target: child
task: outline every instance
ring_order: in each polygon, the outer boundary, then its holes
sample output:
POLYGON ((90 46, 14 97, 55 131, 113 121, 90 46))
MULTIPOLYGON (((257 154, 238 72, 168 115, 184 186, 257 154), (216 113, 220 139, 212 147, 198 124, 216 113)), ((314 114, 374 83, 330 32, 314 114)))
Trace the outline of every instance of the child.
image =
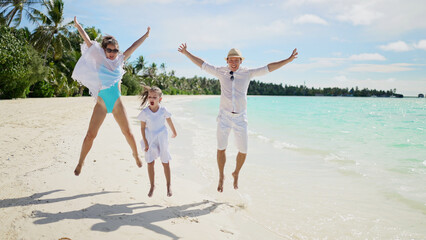
POLYGON ((160 156, 164 169, 167 185, 167 195, 168 197, 172 196, 171 185, 171 181, 169 161, 172 159, 168 150, 168 134, 165 122, 166 120, 172 132, 172 138, 176 138, 177 134, 175 128, 171 119, 171 115, 164 106, 159 105, 162 99, 162 91, 157 87, 152 87, 152 88, 145 86, 145 89, 142 94, 142 102, 141 106, 143 109, 137 118, 141 121, 141 131, 143 139, 141 142, 142 147, 145 151, 145 159, 148 164, 148 171, 151 187, 147 196, 152 197, 155 186, 154 185, 154 160, 160 156), (144 106, 148 103, 148 107, 144 106))
POLYGON ((125 109, 120 97, 121 79, 125 72, 123 68, 124 63, 131 55, 144 41, 149 36, 150 28, 148 27, 146 33, 129 47, 125 52, 120 52, 117 40, 111 36, 104 37, 101 44, 95 41, 91 41, 89 37, 78 22, 74 16, 74 24, 84 41, 84 43, 81 48, 82 54, 73 71, 72 78, 88 88, 90 93, 96 100, 96 104, 94 108, 87 133, 83 143, 78 164, 74 172, 77 177, 80 173, 85 159, 92 146, 94 140, 105 118, 107 113, 112 113, 128 143, 132 150, 134 158, 138 167, 143 166, 138 156, 137 145, 131 130, 129 122, 127 118, 125 109))

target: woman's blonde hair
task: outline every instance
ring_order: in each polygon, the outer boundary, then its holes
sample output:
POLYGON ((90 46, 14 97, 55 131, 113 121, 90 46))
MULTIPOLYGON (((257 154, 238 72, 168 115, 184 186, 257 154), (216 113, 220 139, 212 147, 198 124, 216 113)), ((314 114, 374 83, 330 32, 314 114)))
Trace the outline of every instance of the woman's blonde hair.
POLYGON ((161 89, 155 86, 151 87, 147 86, 143 86, 143 89, 141 93, 142 102, 141 104, 141 108, 144 108, 147 102, 148 98, 149 91, 150 92, 154 92, 158 94, 160 98, 162 97, 162 93, 161 89))

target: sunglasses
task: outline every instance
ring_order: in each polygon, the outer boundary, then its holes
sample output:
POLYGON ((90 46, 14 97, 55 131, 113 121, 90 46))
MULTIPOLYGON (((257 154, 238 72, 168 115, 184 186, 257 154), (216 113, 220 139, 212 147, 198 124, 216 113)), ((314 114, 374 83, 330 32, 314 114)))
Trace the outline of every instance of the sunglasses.
POLYGON ((110 52, 114 53, 118 53, 120 51, 118 49, 114 49, 106 48, 106 52, 108 53, 112 53, 110 52))
POLYGON ((231 76, 230 78, 232 82, 234 79, 233 73, 235 72, 231 71, 229 72, 231 76))

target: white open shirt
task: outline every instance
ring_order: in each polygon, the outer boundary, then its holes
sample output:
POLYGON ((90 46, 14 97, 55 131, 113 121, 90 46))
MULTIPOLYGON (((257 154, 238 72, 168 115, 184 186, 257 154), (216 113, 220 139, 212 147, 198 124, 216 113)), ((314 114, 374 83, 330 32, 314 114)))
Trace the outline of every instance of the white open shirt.
POLYGON ((234 80, 231 80, 231 76, 230 72, 231 70, 227 67, 216 67, 204 62, 201 69, 215 76, 219 79, 221 87, 220 110, 228 112, 242 113, 246 113, 247 103, 247 93, 250 81, 252 79, 255 77, 264 75, 270 72, 267 66, 259 68, 251 69, 239 67, 238 70, 233 72, 234 80))

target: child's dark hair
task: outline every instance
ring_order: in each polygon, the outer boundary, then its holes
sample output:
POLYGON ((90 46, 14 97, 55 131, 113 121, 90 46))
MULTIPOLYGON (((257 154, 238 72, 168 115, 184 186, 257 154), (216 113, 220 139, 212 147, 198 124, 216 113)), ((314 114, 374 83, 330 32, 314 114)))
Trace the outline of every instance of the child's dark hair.
POLYGON ((101 46, 102 46, 103 49, 106 49, 109 44, 110 44, 114 45, 118 50, 119 48, 118 41, 112 36, 108 35, 104 37, 103 37, 101 46))
POLYGON ((147 86, 143 86, 143 91, 141 93, 142 102, 141 104, 141 108, 144 108, 148 100, 148 96, 149 92, 154 92, 158 93, 158 94, 160 98, 162 97, 162 93, 161 89, 155 86, 151 87, 147 86))

